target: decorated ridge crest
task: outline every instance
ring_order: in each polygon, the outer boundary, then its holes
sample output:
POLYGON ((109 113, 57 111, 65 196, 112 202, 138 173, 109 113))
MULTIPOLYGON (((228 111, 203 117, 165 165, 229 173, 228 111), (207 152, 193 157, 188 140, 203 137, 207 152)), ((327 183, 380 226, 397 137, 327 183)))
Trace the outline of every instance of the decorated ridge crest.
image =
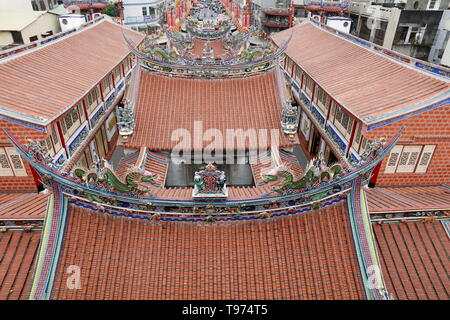
POLYGON ((200 199, 214 199, 227 198, 228 192, 226 186, 226 179, 225 172, 217 169, 213 164, 209 163, 204 170, 196 171, 194 175, 194 189, 192 195, 193 198, 200 199))

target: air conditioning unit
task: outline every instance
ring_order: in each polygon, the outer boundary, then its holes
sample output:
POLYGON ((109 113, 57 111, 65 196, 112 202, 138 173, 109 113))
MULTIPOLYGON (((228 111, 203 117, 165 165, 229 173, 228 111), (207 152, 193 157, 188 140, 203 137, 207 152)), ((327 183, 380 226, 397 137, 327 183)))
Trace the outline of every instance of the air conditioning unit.
POLYGON ((84 15, 74 14, 69 14, 67 15, 62 15, 58 17, 62 33, 63 32, 68 31, 68 30, 77 29, 83 24, 86 22, 85 16, 84 15))
POLYGON ((336 16, 338 17, 328 17, 327 20, 326 24, 331 27, 339 31, 346 33, 350 33, 351 26, 352 20, 348 18, 344 17, 336 16))
POLYGON ((101 16, 103 14, 99 13, 94 13, 92 17, 94 19, 95 19, 101 16))

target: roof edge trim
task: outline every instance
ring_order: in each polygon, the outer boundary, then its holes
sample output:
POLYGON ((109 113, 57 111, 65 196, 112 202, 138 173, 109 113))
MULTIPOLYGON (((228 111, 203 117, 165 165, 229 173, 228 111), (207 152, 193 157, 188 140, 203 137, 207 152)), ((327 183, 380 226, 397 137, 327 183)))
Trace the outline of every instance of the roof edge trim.
POLYGON ((380 120, 379 122, 368 123, 368 126, 367 131, 369 131, 395 122, 406 119, 412 116, 436 109, 437 108, 443 107, 449 105, 450 105, 450 97, 446 96, 448 97, 443 100, 442 100, 426 107, 419 107, 409 113, 396 117, 388 118, 384 120, 380 120))

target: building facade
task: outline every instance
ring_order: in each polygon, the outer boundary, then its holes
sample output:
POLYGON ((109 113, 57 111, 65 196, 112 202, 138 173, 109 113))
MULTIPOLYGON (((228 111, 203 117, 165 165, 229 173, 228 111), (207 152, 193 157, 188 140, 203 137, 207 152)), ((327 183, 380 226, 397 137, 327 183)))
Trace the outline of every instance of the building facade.
POLYGON ((157 0, 153 1, 145 0, 124 0, 123 3, 123 23, 128 26, 135 30, 142 31, 152 30, 159 29, 163 24, 165 17, 167 2, 166 0, 157 0))
POLYGON ((57 15, 49 12, 41 11, 4 11, 0 10, 0 48, 5 48, 26 44, 49 37, 61 31, 57 15))
MULTIPOLYGON (((444 49, 446 43, 435 41, 439 30, 444 11, 449 6, 449 1, 438 1, 430 0, 416 1, 411 0, 394 3, 357 1, 352 2, 349 9, 350 17, 353 21, 352 34, 369 41, 384 47, 412 57, 433 62, 437 62, 433 57, 432 47, 438 46, 438 50, 444 49)), ((437 49, 433 47, 433 52, 437 49)))
POLYGON ((294 9, 294 5, 291 1, 283 0, 257 0, 251 2, 251 9, 253 13, 253 17, 255 21, 255 26, 262 26, 267 33, 275 32, 287 29, 293 24, 294 9))
MULTIPOLYGON (((45 150, 46 156, 50 157, 55 165, 61 168, 70 164, 68 159, 89 166, 98 158, 106 157, 118 138, 116 126, 115 108, 121 100, 135 63, 124 42, 120 26, 104 20, 92 26, 92 22, 85 24, 77 34, 56 43, 44 43, 24 54, 18 54, 24 49, 20 48, 3 53, 3 58, 0 62, 0 69, 3 75, 12 70, 16 77, 22 77, 24 86, 28 91, 31 97, 20 102, 15 90, 11 90, 8 83, 1 83, 2 97, 0 104, 1 125, 23 141, 31 140, 40 142, 45 150), (48 79, 43 86, 41 81, 48 63, 42 56, 65 57, 68 49, 74 58, 78 53, 79 59, 72 60, 70 64, 63 60, 58 64, 52 62, 52 68, 57 68, 61 78, 48 79), (41 71, 40 75, 30 79, 26 72, 30 63, 41 71), (86 48, 90 48, 89 53, 93 65, 89 66, 81 58, 86 54, 86 48), (42 95, 50 92, 57 98, 43 102, 42 95), (91 41, 103 42, 103 46, 92 47, 91 41), (97 62, 108 57, 108 61, 99 68, 97 62), (57 93, 62 88, 66 88, 65 94, 57 93)), ((1 143, 0 154, 1 159, 0 190, 38 190, 42 184, 32 168, 22 161, 11 147, 3 131, 0 134, 1 143)), ((129 36, 133 36, 139 39, 138 35, 130 32, 129 36)), ((57 34, 54 39, 61 37, 57 34)), ((67 35, 76 31, 72 30, 67 35)))
MULTIPOLYGON (((448 183, 450 178, 449 171, 449 129, 448 80, 449 70, 430 65, 400 55, 317 23, 312 20, 294 28, 292 42, 298 43, 287 49, 283 68, 288 79, 291 83, 293 94, 301 107, 301 115, 299 127, 301 142, 311 157, 321 155, 328 162, 357 159, 376 138, 386 137, 404 127, 402 139, 388 157, 374 172, 372 184, 383 185, 403 185, 448 183), (321 55, 322 65, 329 64, 332 71, 317 70, 307 61, 317 61, 312 52, 323 52, 343 45, 342 54, 333 51, 331 62, 321 55), (397 76, 391 83, 390 93, 382 90, 385 84, 371 74, 383 72, 386 77, 394 72, 397 76), (372 60, 372 64, 364 66, 363 60, 353 61, 347 53, 354 50, 372 60), (421 89, 420 83, 407 82, 410 88, 405 88, 407 77, 423 78, 427 86, 421 89), (409 64, 414 64, 417 71, 410 70, 409 64), (426 90, 433 90, 435 97, 430 96, 426 90), (380 57, 378 53, 384 53, 386 57, 380 57), (435 76, 438 72, 443 76, 435 76)), ((281 32, 274 37, 276 42, 281 42, 281 32)))

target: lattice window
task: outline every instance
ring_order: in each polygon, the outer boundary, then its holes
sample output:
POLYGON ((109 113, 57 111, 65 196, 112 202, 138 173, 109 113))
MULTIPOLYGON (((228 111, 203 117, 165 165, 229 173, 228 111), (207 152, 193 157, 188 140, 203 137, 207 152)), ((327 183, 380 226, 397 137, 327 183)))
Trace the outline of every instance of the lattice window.
POLYGON ((14 174, 8 159, 8 157, 6 153, 4 148, 0 148, 0 176, 13 176, 14 174))
POLYGON ((12 168, 15 176, 27 176, 27 174, 21 158, 19 154, 15 148, 13 147, 9 147, 5 148, 5 150, 7 155, 8 155, 10 163, 12 164, 12 168))
POLYGON ((81 105, 77 105, 64 116, 61 120, 61 125, 63 133, 66 138, 68 138, 80 127, 81 123, 85 118, 84 113, 81 113, 83 118, 82 117, 82 121, 79 116, 79 112, 83 112, 82 111, 81 105))
POLYGON ((403 152, 400 159, 399 165, 402 166, 406 165, 407 162, 409 158, 410 153, 408 152, 403 152))
POLYGON ((400 159, 396 172, 401 173, 410 173, 414 172, 418 159, 418 156, 422 149, 422 146, 404 146, 402 154, 400 157, 400 159))
POLYGON ((111 74, 108 74, 102 81, 101 83, 103 91, 104 97, 106 100, 106 95, 111 91, 113 86, 112 85, 111 74))
POLYGON ((94 110, 97 105, 98 105, 99 101, 99 89, 97 85, 96 87, 94 87, 86 97, 86 101, 87 109, 90 111, 94 110))
POLYGON ((418 173, 424 173, 426 172, 428 168, 434 153, 436 146, 434 145, 426 145, 424 147, 415 172, 418 173))
POLYGON ((121 65, 118 65, 114 70, 113 72, 115 80, 116 85, 117 87, 117 84, 122 77, 122 72, 121 65))
POLYGON ((422 173, 426 172, 430 162, 436 146, 432 145, 420 146, 402 146, 397 145, 393 149, 390 154, 390 156, 386 166, 385 173, 422 173))
POLYGON ((385 173, 395 173, 397 165, 399 161, 401 152, 402 152, 403 146, 399 145, 397 145, 391 150, 387 164, 385 169, 385 173))

